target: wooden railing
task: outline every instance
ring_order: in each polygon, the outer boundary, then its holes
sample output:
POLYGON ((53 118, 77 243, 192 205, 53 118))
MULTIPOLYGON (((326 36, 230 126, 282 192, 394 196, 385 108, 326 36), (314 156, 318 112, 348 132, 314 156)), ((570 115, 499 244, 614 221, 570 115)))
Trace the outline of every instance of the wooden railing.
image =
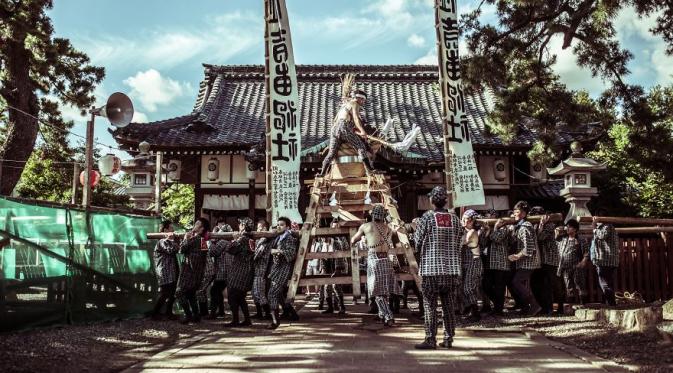
MULTIPOLYGON (((673 238, 669 234, 667 240, 663 234, 626 234, 620 233, 620 263, 615 278, 615 292, 638 292, 648 302, 673 298, 673 238)), ((590 300, 597 302, 602 302, 602 293, 599 286, 595 266, 589 270, 588 284, 590 300)))

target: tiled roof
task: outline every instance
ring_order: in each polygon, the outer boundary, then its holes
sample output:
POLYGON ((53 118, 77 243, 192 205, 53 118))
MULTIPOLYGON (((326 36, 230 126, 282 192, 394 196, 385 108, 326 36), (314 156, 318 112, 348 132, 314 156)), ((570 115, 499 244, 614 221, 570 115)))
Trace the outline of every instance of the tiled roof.
POLYGON ((519 199, 529 200, 530 199, 549 199, 560 198, 560 192, 564 185, 564 179, 558 180, 550 180, 544 183, 536 185, 518 185, 513 189, 519 199))
MULTIPOLYGON (((356 86, 368 93, 368 99, 364 109, 365 121, 380 128, 388 118, 398 118, 398 124, 395 129, 395 136, 399 142, 415 123, 423 129, 411 149, 411 157, 423 157, 429 162, 443 161, 442 148, 441 103, 437 87, 438 75, 437 66, 405 65, 298 65, 297 69, 301 107, 302 147, 306 149, 322 144, 328 139, 328 128, 338 108, 340 97, 340 76, 349 72, 356 73, 356 86)), ((264 132, 264 67, 260 65, 250 66, 223 66, 205 65, 205 78, 200 84, 199 92, 192 114, 150 123, 134 123, 113 132, 115 138, 121 145, 134 146, 143 140, 164 149, 209 149, 213 150, 246 149, 260 140, 264 132)), ((472 141, 476 148, 530 147, 537 138, 524 122, 520 123, 518 136, 508 145, 496 136, 487 134, 487 113, 493 106, 493 95, 487 90, 465 96, 472 141)), ((572 135, 561 135, 558 142, 565 143, 572 141, 572 135)))

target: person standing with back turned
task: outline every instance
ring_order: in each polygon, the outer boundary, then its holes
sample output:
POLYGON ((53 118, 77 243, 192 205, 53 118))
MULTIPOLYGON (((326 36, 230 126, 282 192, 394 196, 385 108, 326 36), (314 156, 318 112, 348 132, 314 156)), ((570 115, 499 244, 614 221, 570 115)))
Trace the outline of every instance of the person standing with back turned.
POLYGON ((461 271, 461 249, 462 227, 459 217, 446 209, 448 194, 445 188, 437 185, 428 195, 435 209, 426 212, 418 223, 414 238, 416 245, 416 250, 420 252, 419 274, 422 278, 422 289, 424 306, 425 326, 425 340, 414 347, 418 349, 436 349, 437 318, 436 313, 438 295, 442 303, 442 313, 444 324, 444 340, 441 346, 447 348, 451 348, 455 331, 455 323, 454 304, 456 292, 460 285, 461 271))

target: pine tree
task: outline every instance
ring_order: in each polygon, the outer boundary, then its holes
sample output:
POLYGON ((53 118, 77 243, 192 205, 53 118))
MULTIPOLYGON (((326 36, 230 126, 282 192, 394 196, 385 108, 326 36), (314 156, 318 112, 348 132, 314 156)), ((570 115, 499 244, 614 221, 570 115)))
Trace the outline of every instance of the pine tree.
MULTIPOLYGON (((46 12, 52 8, 52 0, 38 0, 26 1, 0 0, 0 110, 4 113, 0 120, 0 136, 4 137, 0 149, 0 159, 12 160, 3 162, 0 171, 0 195, 10 195, 22 175, 23 168, 33 151, 40 131, 48 144, 54 136, 66 136, 62 133, 69 128, 62 120, 58 104, 68 104, 83 110, 94 104, 93 89, 104 77, 104 68, 90 65, 88 56, 74 48, 67 39, 53 37, 53 26, 46 12)), ((42 150, 49 153, 66 151, 54 145, 42 150)))

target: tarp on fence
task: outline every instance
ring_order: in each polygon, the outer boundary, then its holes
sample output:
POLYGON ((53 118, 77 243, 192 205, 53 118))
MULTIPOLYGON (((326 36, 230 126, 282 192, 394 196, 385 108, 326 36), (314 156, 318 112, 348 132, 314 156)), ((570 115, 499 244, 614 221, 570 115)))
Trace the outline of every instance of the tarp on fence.
POLYGON ((0 197, 0 240, 3 236, 11 238, 9 244, 0 250, 0 331, 5 331, 61 323, 72 323, 96 321, 131 316, 149 311, 156 291, 152 254, 154 243, 146 239, 146 233, 158 231, 160 221, 158 217, 136 215, 93 209, 87 211, 74 207, 39 203, 0 197))

